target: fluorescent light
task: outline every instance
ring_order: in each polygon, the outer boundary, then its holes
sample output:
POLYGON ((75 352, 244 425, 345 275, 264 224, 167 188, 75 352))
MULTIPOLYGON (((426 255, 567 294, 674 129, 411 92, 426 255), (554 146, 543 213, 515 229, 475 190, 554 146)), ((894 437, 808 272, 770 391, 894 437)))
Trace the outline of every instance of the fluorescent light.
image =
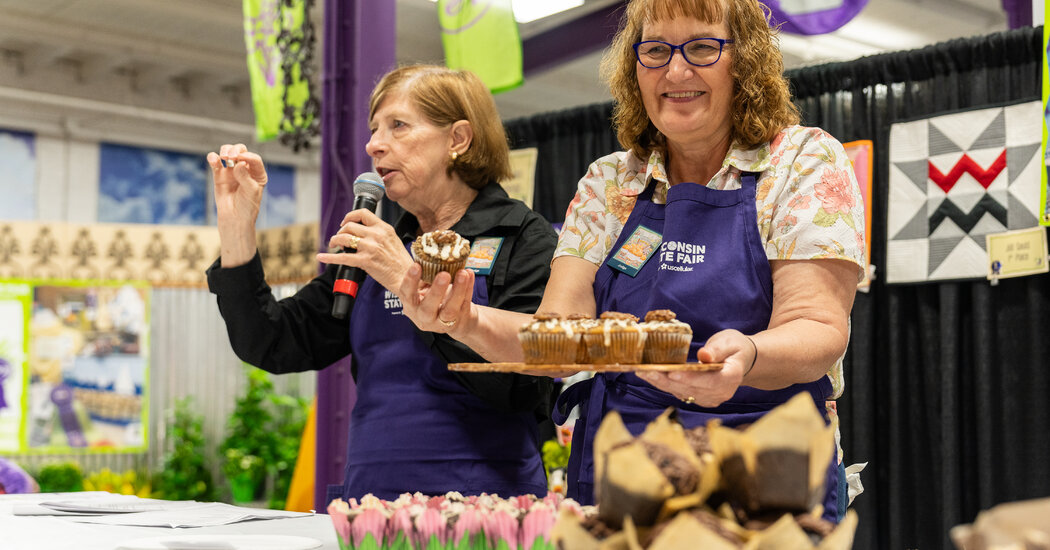
MULTIPOLYGON (((512 3, 515 20, 520 23, 525 23, 540 19, 584 4, 584 0, 514 0, 512 3)), ((439 0, 429 0, 435 3, 439 0)))

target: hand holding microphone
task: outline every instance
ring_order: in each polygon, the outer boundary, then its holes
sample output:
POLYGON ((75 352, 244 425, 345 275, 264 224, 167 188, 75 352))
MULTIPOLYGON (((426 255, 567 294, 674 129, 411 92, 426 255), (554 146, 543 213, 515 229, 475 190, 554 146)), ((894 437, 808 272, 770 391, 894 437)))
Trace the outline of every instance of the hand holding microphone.
MULTIPOLYGON (((345 318, 349 311, 352 300, 356 298, 360 283, 364 280, 366 272, 360 268, 340 265, 336 273, 336 279, 333 289, 334 299, 332 309, 332 315, 339 319, 345 318)), ((364 209, 374 213, 380 200, 385 192, 385 187, 379 174, 372 172, 367 172, 358 176, 354 183, 354 189, 355 199, 353 205, 353 210, 364 209)), ((356 251, 344 249, 343 252, 352 253, 356 251)), ((358 239, 354 239, 355 244, 358 239)))

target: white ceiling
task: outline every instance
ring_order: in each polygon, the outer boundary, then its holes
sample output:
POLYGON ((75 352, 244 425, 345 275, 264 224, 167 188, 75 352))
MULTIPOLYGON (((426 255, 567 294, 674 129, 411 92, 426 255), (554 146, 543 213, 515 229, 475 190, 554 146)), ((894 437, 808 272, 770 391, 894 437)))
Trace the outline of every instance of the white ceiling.
MULTIPOLYGON (((250 131, 252 119, 242 31, 241 0, 0 0, 0 126, 15 124, 28 128, 65 126, 65 131, 97 132, 116 131, 121 119, 138 117, 138 129, 146 136, 151 128, 142 128, 142 117, 158 123, 150 127, 208 130, 207 139, 250 131)), ((870 0, 859 16, 834 34, 809 37, 782 34, 781 45, 788 68, 890 51, 914 48, 953 38, 985 34, 1006 29, 1006 17, 999 0, 870 0)), ((596 75, 600 52, 578 58, 553 69, 529 76, 523 86, 495 97, 503 117, 507 119, 607 100, 609 96, 596 75)), ((397 60, 404 62, 442 62, 435 4, 427 0, 397 0, 397 60)), ((588 0, 581 8, 521 26, 522 38, 528 38, 570 19, 620 0, 588 0)), ((320 32, 323 0, 316 0, 315 21, 320 32)))

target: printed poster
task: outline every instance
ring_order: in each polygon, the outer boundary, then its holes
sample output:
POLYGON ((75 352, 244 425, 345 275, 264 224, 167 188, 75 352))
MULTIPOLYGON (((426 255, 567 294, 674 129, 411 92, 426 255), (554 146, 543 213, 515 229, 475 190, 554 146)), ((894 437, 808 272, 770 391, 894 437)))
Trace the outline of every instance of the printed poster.
POLYGON ((4 360, 13 364, 22 359, 20 369, 21 388, 7 376, 4 381, 4 401, 13 405, 0 410, 1 451, 56 453, 81 452, 141 452, 147 448, 148 378, 149 290, 143 283, 93 283, 47 280, 43 281, 0 281, 0 319, 0 340, 4 345, 4 360), (17 436, 12 440, 12 422, 18 423, 17 436), (22 354, 11 352, 21 344, 22 354))
POLYGON ((19 451, 20 443, 23 439, 23 426, 25 395, 27 374, 25 361, 27 354, 27 343, 25 335, 31 303, 32 291, 29 284, 15 282, 0 282, 0 452, 13 453, 19 451))

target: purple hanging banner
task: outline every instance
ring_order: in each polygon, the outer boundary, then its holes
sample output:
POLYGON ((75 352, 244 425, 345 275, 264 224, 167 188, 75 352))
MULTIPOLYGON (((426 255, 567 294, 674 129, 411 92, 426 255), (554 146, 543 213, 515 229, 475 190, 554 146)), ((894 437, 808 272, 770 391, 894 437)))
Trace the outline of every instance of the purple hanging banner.
POLYGON ((867 5, 867 0, 763 0, 771 11, 771 21, 774 25, 781 24, 781 31, 790 33, 805 35, 813 35, 829 33, 840 28, 855 17, 867 5))

